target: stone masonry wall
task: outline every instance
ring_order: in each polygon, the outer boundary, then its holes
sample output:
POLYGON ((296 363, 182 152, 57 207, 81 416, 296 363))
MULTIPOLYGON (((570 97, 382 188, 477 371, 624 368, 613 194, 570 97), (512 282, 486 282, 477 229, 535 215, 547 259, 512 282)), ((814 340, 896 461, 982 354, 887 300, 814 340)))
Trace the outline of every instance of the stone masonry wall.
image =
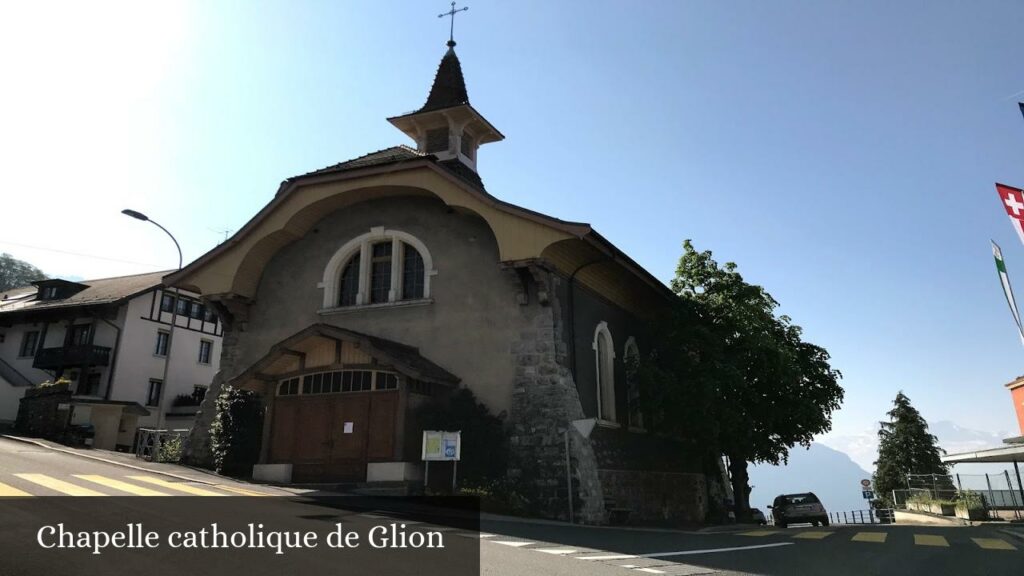
POLYGON ((629 509, 629 520, 644 523, 653 523, 677 525, 692 525, 704 522, 708 510, 706 481, 704 474, 602 469, 599 473, 603 490, 608 498, 614 500, 615 507, 629 509))
POLYGON ((541 515, 563 519, 568 517, 568 492, 566 483, 565 430, 570 429, 570 457, 573 480, 574 509, 576 522, 597 524, 605 522, 603 496, 595 455, 589 440, 582 437, 569 424, 572 420, 581 419, 584 415, 572 376, 566 365, 567 350, 555 283, 562 281, 553 274, 533 269, 531 274, 538 281, 528 298, 521 302, 523 314, 530 316, 530 328, 521 332, 518 339, 512 342, 511 351, 516 363, 516 376, 513 390, 510 419, 511 459, 509 473, 535 505, 535 512, 541 515))

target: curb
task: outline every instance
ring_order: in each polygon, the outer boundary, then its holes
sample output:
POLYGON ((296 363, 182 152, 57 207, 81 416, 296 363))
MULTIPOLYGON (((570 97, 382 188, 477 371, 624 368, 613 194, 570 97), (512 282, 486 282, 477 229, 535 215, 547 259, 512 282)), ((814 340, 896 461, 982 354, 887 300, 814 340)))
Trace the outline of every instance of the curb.
POLYGON ((149 473, 158 474, 189 482, 194 482, 204 484, 210 486, 216 486, 216 484, 207 480, 191 478, 170 472, 155 470, 93 455, 85 454, 74 450, 61 448, 49 445, 33 439, 4 434, 0 434, 0 437, 27 444, 33 445, 53 451, 114 465, 149 473))
POLYGON ((1003 533, 1011 536, 1024 542, 1024 532, 1015 530, 1003 529, 998 530, 1003 533))

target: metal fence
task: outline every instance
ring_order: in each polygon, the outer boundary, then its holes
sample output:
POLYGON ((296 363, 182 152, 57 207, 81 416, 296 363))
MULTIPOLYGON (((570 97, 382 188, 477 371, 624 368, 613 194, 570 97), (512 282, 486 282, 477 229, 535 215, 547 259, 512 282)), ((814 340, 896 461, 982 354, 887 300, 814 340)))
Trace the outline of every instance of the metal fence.
POLYGON ((136 433, 135 446, 135 456, 149 461, 170 462, 178 462, 186 451, 190 429, 161 429, 139 428, 136 433), (159 450, 157 447, 159 438, 159 450))
POLYGON ((828 515, 830 524, 890 524, 895 523, 895 515, 893 509, 868 509, 862 510, 836 512, 830 512, 828 515))
POLYGON ((982 494, 985 498, 987 506, 991 509, 1014 510, 1021 510, 1024 506, 1024 495, 1014 473, 1005 469, 1002 474, 955 474, 954 478, 958 488, 962 490, 971 490, 982 494))

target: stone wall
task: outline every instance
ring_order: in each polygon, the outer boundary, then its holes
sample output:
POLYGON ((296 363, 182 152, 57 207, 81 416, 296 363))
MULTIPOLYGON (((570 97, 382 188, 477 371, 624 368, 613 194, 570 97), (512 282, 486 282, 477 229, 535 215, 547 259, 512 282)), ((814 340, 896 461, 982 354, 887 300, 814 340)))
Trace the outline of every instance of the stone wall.
POLYGON ((66 429, 68 417, 68 410, 57 410, 60 404, 70 404, 72 396, 67 384, 57 384, 50 386, 25 389, 25 395, 20 402, 15 428, 19 434, 56 440, 62 440, 66 429))
POLYGON ((648 524, 653 523, 673 525, 691 525, 703 523, 708 511, 706 478, 703 474, 601 469, 599 473, 600 481, 606 497, 614 501, 615 507, 629 509, 629 521, 648 524))
POLYGON ((510 347, 516 363, 516 376, 513 389, 510 419, 511 449, 510 476, 535 506, 535 511, 539 515, 564 519, 568 517, 568 490, 566 474, 565 431, 570 428, 570 466, 572 471, 575 518, 578 523, 602 523, 604 519, 603 493, 598 475, 597 461, 590 442, 569 426, 570 421, 585 418, 571 373, 565 365, 566 348, 557 293, 552 284, 562 281, 554 275, 534 269, 531 273, 538 280, 521 301, 523 313, 530 316, 530 329, 522 331, 510 347))

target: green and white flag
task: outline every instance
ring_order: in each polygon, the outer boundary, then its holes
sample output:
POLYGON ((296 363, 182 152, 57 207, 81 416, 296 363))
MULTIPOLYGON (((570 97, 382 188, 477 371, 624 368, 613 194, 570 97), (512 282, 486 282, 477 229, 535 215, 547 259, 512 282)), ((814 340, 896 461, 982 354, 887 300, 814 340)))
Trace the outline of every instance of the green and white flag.
POLYGON ((1000 247, 992 240, 992 248, 998 273, 1003 290, 1021 338, 1022 344, 1024 344, 1024 327, 1022 327, 1021 318, 1019 313, 1008 277, 1004 261, 1002 256, 1000 247))

